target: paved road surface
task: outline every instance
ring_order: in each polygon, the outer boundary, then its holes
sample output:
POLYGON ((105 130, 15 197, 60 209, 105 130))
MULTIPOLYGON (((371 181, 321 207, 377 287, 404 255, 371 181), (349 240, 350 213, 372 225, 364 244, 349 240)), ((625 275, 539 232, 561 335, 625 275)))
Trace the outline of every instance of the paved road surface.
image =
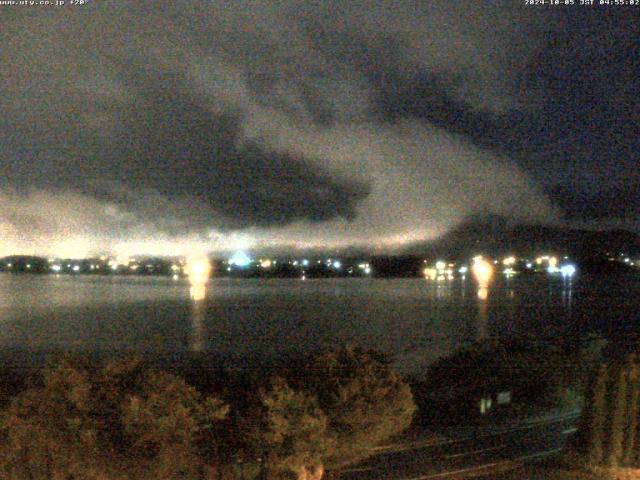
POLYGON ((341 472, 340 480, 418 480, 466 478, 509 470, 527 462, 546 457, 558 453, 571 435, 576 431, 576 425, 579 417, 577 411, 572 413, 496 428, 461 432, 447 440, 423 441, 392 445, 380 448, 377 455, 354 468, 341 472))

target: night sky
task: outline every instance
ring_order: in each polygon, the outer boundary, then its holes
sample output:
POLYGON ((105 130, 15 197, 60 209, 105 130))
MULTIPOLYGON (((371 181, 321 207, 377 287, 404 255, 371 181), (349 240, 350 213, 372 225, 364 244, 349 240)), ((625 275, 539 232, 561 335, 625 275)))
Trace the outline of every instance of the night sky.
POLYGON ((499 215, 516 221, 597 228, 622 227, 640 232, 640 7, 525 6, 523 1, 484 2, 366 1, 209 1, 147 2, 118 0, 59 7, 0 6, 0 254, 27 253, 81 256, 99 252, 173 254, 201 249, 214 251, 256 247, 334 247, 351 245, 386 248, 439 237, 471 215, 499 215))

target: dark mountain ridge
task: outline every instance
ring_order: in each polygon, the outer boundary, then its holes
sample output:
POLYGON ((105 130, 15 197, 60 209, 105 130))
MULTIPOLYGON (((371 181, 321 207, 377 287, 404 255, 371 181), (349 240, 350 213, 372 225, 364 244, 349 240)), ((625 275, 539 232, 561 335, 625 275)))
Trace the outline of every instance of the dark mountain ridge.
POLYGON ((634 257, 640 256, 640 234, 620 229, 602 230, 590 230, 551 225, 538 225, 516 224, 501 217, 486 217, 484 218, 471 218, 443 236, 431 242, 415 244, 405 250, 405 254, 411 255, 420 254, 428 256, 445 256, 449 258, 467 258, 478 254, 499 255, 517 254, 523 256, 533 256, 545 253, 566 254, 578 259, 585 259, 608 257, 616 257, 621 254, 634 257))

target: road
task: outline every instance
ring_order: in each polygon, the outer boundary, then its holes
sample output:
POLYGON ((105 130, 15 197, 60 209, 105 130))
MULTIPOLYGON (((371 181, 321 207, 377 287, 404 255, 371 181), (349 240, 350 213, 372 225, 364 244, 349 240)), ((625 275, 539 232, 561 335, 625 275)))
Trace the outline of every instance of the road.
POLYGON ((341 472, 339 480, 417 480, 466 478, 491 474, 509 470, 528 462, 558 453, 571 435, 576 432, 576 425, 579 418, 577 411, 565 414, 506 426, 460 432, 445 440, 417 441, 380 447, 376 455, 356 467, 341 472))

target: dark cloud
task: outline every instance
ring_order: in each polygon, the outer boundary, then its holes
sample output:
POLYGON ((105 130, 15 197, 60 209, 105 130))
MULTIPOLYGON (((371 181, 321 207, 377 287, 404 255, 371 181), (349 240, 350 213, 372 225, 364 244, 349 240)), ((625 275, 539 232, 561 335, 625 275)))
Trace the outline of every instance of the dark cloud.
POLYGON ((640 202, 638 202, 638 192, 640 192, 640 184, 637 180, 632 182, 628 181, 618 185, 613 185, 608 182, 601 185, 599 189, 588 186, 576 184, 556 184, 550 189, 549 196, 555 203, 561 207, 569 219, 583 222, 609 220, 615 219, 620 220, 628 220, 630 224, 640 217, 640 202))
POLYGON ((519 108, 503 112, 479 110, 450 94, 453 85, 465 80, 458 78, 445 78, 437 74, 424 74, 414 77, 388 80, 387 93, 380 96, 381 111, 391 117, 410 116, 461 134, 479 146, 501 152, 517 162, 553 199, 570 219, 579 218, 591 220, 614 219, 632 226, 636 224, 640 207, 638 165, 640 161, 640 101, 637 92, 640 87, 640 15, 637 9, 595 9, 558 9, 553 16, 553 28, 546 33, 544 42, 527 57, 528 61, 513 76, 519 91, 519 108))
POLYGON ((243 228, 249 226, 282 225, 300 219, 320 221, 336 217, 351 219, 355 216, 355 206, 368 192, 368 185, 334 178, 307 159, 281 152, 270 151, 253 141, 242 141, 240 113, 212 111, 202 99, 192 93, 188 84, 179 74, 161 75, 135 71, 129 66, 123 73, 136 98, 122 119, 125 133, 114 146, 102 152, 104 161, 108 159, 109 175, 116 181, 131 188, 154 189, 173 203, 196 199, 209 206, 219 219, 212 218, 211 212, 195 224, 191 215, 191 228, 202 226, 232 228, 243 228))

